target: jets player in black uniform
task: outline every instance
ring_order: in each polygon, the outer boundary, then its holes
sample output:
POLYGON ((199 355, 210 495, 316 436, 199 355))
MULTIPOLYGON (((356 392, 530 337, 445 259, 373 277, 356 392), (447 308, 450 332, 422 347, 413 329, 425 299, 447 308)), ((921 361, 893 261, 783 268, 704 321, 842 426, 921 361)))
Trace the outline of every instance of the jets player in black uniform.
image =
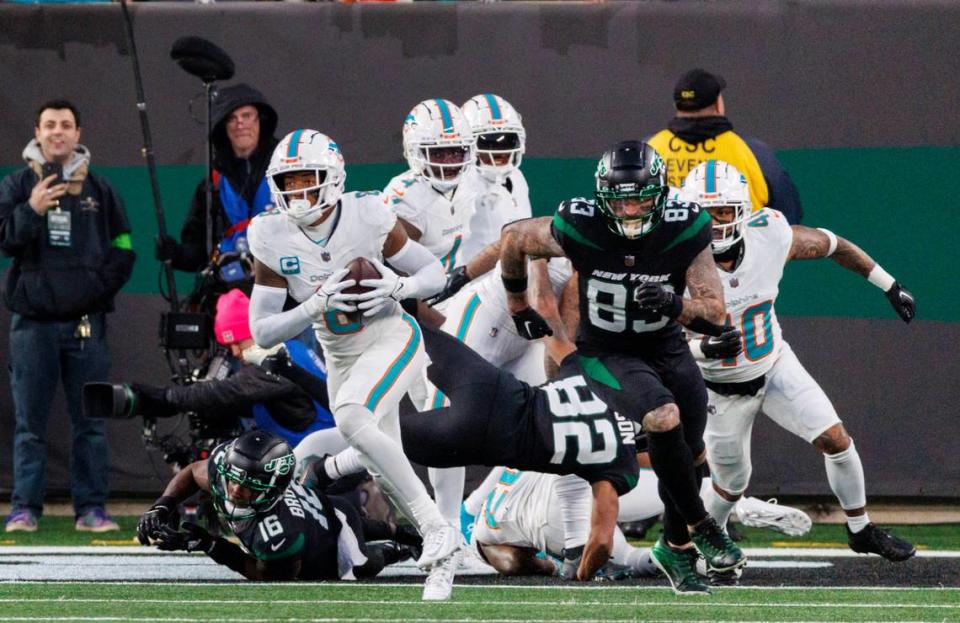
MULTIPOLYGON (((292 482, 296 460, 290 446, 282 439, 264 431, 255 430, 218 446, 208 459, 195 462, 179 472, 167 486, 163 495, 139 521, 138 538, 143 545, 154 543, 161 550, 203 551, 211 558, 252 580, 332 580, 375 576, 384 566, 402 559, 405 550, 393 544, 365 544, 364 527, 359 511, 345 498, 330 496, 292 482), (222 538, 213 536, 196 524, 185 523, 178 528, 177 505, 201 489, 210 493, 218 516, 240 540, 242 548, 222 538)), ((389 538, 385 533, 370 538, 389 538)))
POLYGON ((714 573, 729 572, 746 564, 744 555, 705 510, 699 495, 699 479, 695 462, 704 462, 703 432, 706 420, 706 392, 703 380, 682 336, 681 324, 710 335, 716 344, 739 352, 739 333, 719 326, 725 318, 723 291, 712 255, 711 216, 694 204, 669 202, 664 161, 651 146, 637 141, 624 141, 603 155, 597 167, 595 201, 576 199, 563 202, 553 217, 528 219, 505 226, 501 239, 501 271, 510 309, 520 334, 532 340, 552 333, 548 325, 527 303, 526 258, 567 256, 578 273, 580 320, 577 337, 578 361, 590 389, 617 412, 642 424, 648 439, 650 460, 659 480, 660 495, 665 505, 664 533, 651 552, 677 593, 709 593, 709 587, 694 573, 698 549, 714 573), (690 299, 681 295, 688 288, 690 299))

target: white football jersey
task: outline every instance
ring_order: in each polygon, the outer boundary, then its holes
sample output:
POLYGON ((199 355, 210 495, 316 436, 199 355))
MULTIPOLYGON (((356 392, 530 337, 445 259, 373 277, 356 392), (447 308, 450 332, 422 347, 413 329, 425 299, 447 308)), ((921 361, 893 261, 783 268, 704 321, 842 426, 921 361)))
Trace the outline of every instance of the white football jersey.
POLYGON ((418 229, 423 234, 418 242, 439 259, 447 272, 464 263, 461 248, 465 238, 469 235, 469 224, 474 212, 473 202, 459 198, 459 188, 453 191, 452 199, 437 190, 425 179, 410 170, 390 180, 384 191, 386 205, 398 216, 418 229))
POLYGON ((483 504, 476 520, 474 536, 478 541, 491 544, 506 543, 522 547, 531 547, 541 550, 547 549, 547 538, 546 531, 551 501, 555 498, 554 485, 560 476, 535 472, 527 472, 505 467, 500 479, 483 504))
MULTIPOLYGON (((379 192, 353 192, 343 194, 335 214, 329 218, 336 219, 327 241, 319 242, 310 239, 306 230, 298 226, 276 209, 261 213, 253 219, 248 229, 248 239, 251 252, 257 260, 285 279, 290 296, 299 302, 304 301, 318 289, 331 274, 343 268, 352 260, 359 257, 383 259, 382 252, 385 239, 396 223, 396 215, 387 209, 379 192)), ((346 333, 336 329, 346 325, 347 321, 342 314, 333 314, 331 318, 314 326, 321 341, 328 341, 346 333)), ((400 306, 394 303, 396 314, 400 306)))
POLYGON ((781 212, 765 208, 753 215, 743 229, 744 254, 740 264, 732 273, 719 269, 727 312, 727 324, 742 330, 744 349, 736 359, 720 360, 698 359, 704 379, 716 382, 745 382, 755 379, 768 372, 777 360, 783 344, 782 332, 776 314, 774 305, 793 237, 790 226, 781 212))
POLYGON ((529 188, 522 172, 517 168, 509 174, 503 184, 498 184, 487 179, 474 167, 466 173, 457 190, 459 197, 473 202, 475 211, 469 225, 469 235, 463 242, 461 254, 463 263, 467 263, 484 247, 499 240, 503 226, 514 221, 532 217, 532 210, 529 198, 529 188))

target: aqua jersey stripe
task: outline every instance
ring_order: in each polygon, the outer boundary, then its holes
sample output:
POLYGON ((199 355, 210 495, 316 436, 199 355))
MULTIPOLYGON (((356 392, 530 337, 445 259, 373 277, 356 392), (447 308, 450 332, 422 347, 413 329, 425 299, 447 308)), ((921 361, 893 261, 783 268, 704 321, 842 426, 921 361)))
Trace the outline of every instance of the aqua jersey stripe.
POLYGON ((444 133, 452 133, 454 130, 452 118, 449 108, 444 100, 438 98, 434 100, 440 111, 442 119, 444 133))
POLYGON ((705 193, 716 193, 716 160, 708 160, 707 163, 705 185, 705 193))
POLYGON ((454 243, 449 253, 441 258, 441 263, 447 273, 450 273, 454 268, 456 264, 456 256, 462 242, 462 235, 457 235, 454 241, 454 243))
POLYGON ((299 145, 304 129, 296 129, 291 138, 288 147, 287 158, 296 158, 298 154, 299 150, 299 145))
MULTIPOLYGON (((478 295, 474 293, 467 305, 461 318, 455 337, 462 342, 464 341, 478 309, 480 304, 480 300, 478 295)), ((437 388, 432 404, 432 408, 437 409, 443 407, 444 394, 437 388)))
POLYGON ((691 238, 697 235, 704 226, 710 226, 711 220, 709 213, 705 210, 701 210, 697 219, 679 234, 673 240, 661 253, 665 253, 674 247, 691 238))
POLYGON ((502 119, 502 114, 499 106, 494 95, 489 93, 485 93, 484 96, 487 101, 491 111, 491 116, 492 120, 498 120, 502 119))
POLYGON ((365 407, 371 411, 375 411, 379 403, 392 387, 413 358, 422 340, 420 329, 416 322, 408 314, 402 313, 402 319, 411 328, 411 335, 404 348, 371 391, 365 403, 365 407))

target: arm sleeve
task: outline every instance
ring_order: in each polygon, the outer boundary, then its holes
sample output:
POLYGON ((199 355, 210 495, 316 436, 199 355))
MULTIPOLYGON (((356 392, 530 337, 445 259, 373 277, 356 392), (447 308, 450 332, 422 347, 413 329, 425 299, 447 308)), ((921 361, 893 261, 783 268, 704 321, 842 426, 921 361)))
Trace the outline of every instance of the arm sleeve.
POLYGON ((803 211, 799 193, 790 176, 777 159, 773 151, 763 142, 753 138, 745 139, 748 146, 755 155, 767 184, 769 195, 768 207, 775 209, 784 214, 790 224, 798 224, 802 221, 803 211))
POLYGON ((256 366, 245 366, 236 373, 224 379, 197 383, 186 386, 171 386, 166 389, 165 396, 168 403, 179 411, 231 411, 241 408, 248 408, 254 404, 291 395, 297 390, 289 381, 270 374, 256 366))
POLYGON ((9 175, 0 184, 0 250, 4 255, 11 256, 17 255, 41 233, 43 228, 43 217, 34 212, 28 202, 29 196, 23 197, 17 185, 15 176, 9 175))
POLYGON ((592 502, 592 493, 591 486, 579 476, 567 475, 559 478, 556 483, 554 489, 562 510, 565 549, 569 549, 582 546, 586 543, 589 532, 592 502))
POLYGON ((296 337, 312 323, 302 303, 288 311, 283 311, 283 307, 286 300, 287 289, 261 285, 254 285, 251 298, 250 309, 250 326, 252 335, 256 343, 261 347, 268 348, 287 340, 296 337))
POLYGON ((422 298, 433 295, 441 290, 446 282, 446 276, 442 265, 438 259, 424 247, 409 238, 402 248, 395 254, 385 259, 395 268, 408 274, 405 280, 403 294, 405 298, 422 298))

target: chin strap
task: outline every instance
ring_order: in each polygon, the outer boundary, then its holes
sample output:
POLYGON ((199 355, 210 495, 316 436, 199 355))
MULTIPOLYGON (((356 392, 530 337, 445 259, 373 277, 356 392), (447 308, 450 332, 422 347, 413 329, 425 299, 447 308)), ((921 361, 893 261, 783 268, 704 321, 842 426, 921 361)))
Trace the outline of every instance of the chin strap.
POLYGON ((715 262, 735 261, 735 266, 739 264, 743 257, 744 247, 743 240, 741 239, 720 253, 714 253, 714 258, 715 262))

